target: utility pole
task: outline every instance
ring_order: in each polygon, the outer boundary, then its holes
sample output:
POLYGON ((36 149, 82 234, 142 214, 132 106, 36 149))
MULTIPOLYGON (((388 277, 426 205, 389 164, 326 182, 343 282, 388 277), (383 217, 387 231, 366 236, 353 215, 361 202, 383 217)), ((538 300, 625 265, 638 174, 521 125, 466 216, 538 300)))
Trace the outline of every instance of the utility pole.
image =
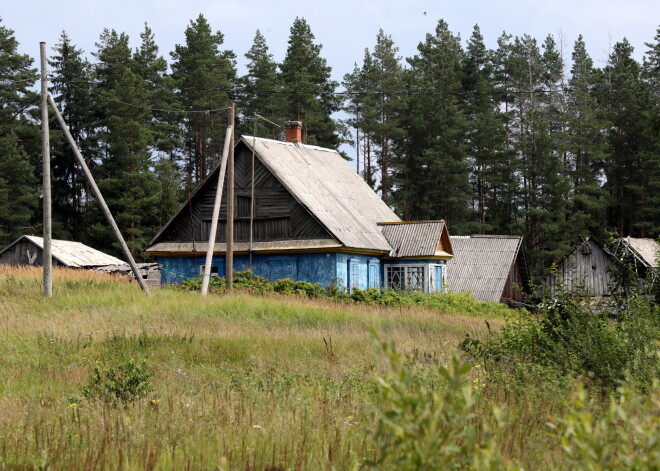
MULTIPOLYGON (((234 138, 234 133, 232 132, 230 139, 230 144, 228 160, 227 178, 228 180, 227 206, 226 264, 227 293, 233 289, 233 250, 234 228, 234 138)), ((235 128, 235 105, 232 101, 230 105, 229 118, 229 124, 232 130, 235 128)))
POLYGON ((41 113, 42 127, 43 189, 43 291, 45 297, 52 297, 52 231, 51 208, 51 182, 50 159, 49 127, 48 116, 48 106, 47 102, 48 92, 47 65, 46 42, 40 42, 41 76, 41 113))
POLYGON ((113 232, 119 243, 138 283, 145 294, 150 297, 150 292, 124 239, 89 169, 85 162, 83 157, 63 118, 52 97, 48 94, 48 103, 53 110, 60 126, 66 138, 72 149, 77 160, 83 171, 94 194, 113 232))
POLYGON ((201 295, 205 296, 208 292, 211 272, 212 258, 215 246, 217 231, 217 226, 221 203, 224 182, 226 173, 229 148, 233 134, 233 130, 230 125, 227 129, 224 144, 220 169, 217 184, 209 237, 203 276, 202 282, 201 295))

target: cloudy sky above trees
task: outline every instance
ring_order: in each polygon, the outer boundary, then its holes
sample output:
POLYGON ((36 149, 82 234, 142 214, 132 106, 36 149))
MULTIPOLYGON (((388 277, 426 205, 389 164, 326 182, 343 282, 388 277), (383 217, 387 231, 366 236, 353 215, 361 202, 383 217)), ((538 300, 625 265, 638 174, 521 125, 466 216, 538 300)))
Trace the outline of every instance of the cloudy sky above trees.
POLYGON ((562 38, 567 59, 579 34, 583 34, 589 53, 600 68, 606 60, 610 45, 626 37, 635 48, 635 57, 640 61, 646 49, 643 42, 651 42, 660 23, 657 14, 657 0, 635 0, 631 2, 616 0, 484 0, 343 0, 310 2, 285 0, 186 0, 64 0, 57 2, 46 0, 4 0, 0 15, 5 26, 14 30, 22 52, 37 58, 40 40, 54 46, 62 30, 66 31, 75 44, 87 53, 93 52, 102 29, 107 28, 128 33, 135 48, 146 21, 153 30, 162 54, 168 59, 175 44, 183 44, 185 27, 202 12, 212 26, 225 35, 225 47, 234 51, 238 57, 239 74, 243 72, 244 55, 252 43, 256 29, 262 31, 276 60, 281 61, 285 55, 290 26, 297 15, 306 18, 318 42, 324 45, 322 54, 333 69, 333 77, 338 80, 353 69, 353 63, 362 61, 364 47, 372 48, 380 27, 394 40, 402 57, 412 56, 418 43, 424 40, 425 34, 433 31, 439 19, 447 21, 451 30, 465 41, 470 35, 475 24, 479 25, 487 45, 492 48, 503 31, 513 35, 529 34, 540 42, 549 34, 553 34, 559 43, 562 38))

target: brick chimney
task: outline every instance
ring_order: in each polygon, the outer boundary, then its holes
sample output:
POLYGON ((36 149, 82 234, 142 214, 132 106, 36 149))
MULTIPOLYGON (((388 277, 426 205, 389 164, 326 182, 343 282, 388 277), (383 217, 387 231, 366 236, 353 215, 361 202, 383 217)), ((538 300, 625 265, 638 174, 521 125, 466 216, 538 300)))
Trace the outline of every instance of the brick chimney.
POLYGON ((296 143, 294 144, 302 143, 302 121, 286 121, 285 124, 285 141, 291 143, 296 143))

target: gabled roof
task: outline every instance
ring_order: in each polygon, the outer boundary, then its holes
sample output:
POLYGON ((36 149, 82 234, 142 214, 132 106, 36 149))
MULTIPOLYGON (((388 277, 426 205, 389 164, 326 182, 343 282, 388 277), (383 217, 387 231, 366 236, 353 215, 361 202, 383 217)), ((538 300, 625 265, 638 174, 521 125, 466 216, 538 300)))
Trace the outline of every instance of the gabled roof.
MULTIPOLYGON (((398 217, 336 151, 315 146, 289 143, 267 139, 242 136, 235 147, 243 145, 252 150, 254 141, 255 156, 291 194, 294 198, 316 218, 341 245, 350 248, 389 252, 392 248, 377 226, 378 222, 399 222, 398 217)), ((187 208, 188 202, 185 202, 177 213, 150 242, 149 246, 155 244, 166 229, 179 214, 187 208)), ((219 165, 196 190, 191 199, 209 182, 218 179, 219 165)))
MULTIPOLYGON (((53 257, 65 266, 76 268, 123 264, 125 262, 115 257, 109 255, 78 242, 52 239, 51 249, 53 257)), ((43 250, 43 238, 35 236, 23 235, 3 250, 0 253, 1 254, 8 250, 22 240, 28 240, 38 247, 43 250)))
POLYGON ((654 239, 646 238, 640 238, 626 237, 621 239, 621 240, 631 251, 638 258, 648 267, 658 267, 660 254, 660 246, 654 239))
MULTIPOLYGON (((471 236, 450 236, 455 257, 447 263, 447 280, 449 292, 467 292, 471 291, 476 299, 500 302, 510 271, 518 256, 522 245, 522 237, 518 236, 498 235, 475 235, 471 236)), ((523 277, 527 277, 526 266, 522 266, 523 277)))
POLYGON ((453 254, 452 246, 444 220, 431 221, 393 222, 379 222, 382 233, 392 247, 389 256, 393 258, 435 258, 450 259, 453 254))

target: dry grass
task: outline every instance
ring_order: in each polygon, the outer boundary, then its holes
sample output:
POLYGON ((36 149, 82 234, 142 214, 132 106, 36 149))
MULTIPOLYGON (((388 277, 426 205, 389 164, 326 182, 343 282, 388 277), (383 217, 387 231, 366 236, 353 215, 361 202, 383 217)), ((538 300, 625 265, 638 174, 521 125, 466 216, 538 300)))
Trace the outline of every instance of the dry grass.
MULTIPOLYGON (((394 340, 400 350, 431 366, 448 362, 467 333, 477 338, 489 335, 483 318, 417 310, 359 306, 276 296, 257 297, 242 295, 202 298, 195 293, 170 290, 155 291, 150 299, 122 279, 87 271, 55 269, 53 299, 42 298, 40 270, 0 267, 0 469, 45 467, 55 469, 341 469, 356 467, 376 452, 364 432, 370 423, 364 407, 373 395, 373 375, 382 367, 370 352, 369 329, 374 326, 386 338, 394 340), (128 358, 145 359, 154 374, 151 394, 124 410, 84 400, 72 408, 69 398, 80 400, 80 389, 97 362, 114 366, 128 358)), ((542 461, 548 457, 540 398, 535 403, 511 410, 511 428, 501 438, 509 456, 524 463, 528 455, 542 461), (518 444, 524 436, 529 447, 518 444), (543 449, 530 451, 537 444, 543 449)), ((494 387, 486 396, 517 405, 519 399, 494 387)), ((501 325, 502 319, 487 319, 495 330, 501 325)))

